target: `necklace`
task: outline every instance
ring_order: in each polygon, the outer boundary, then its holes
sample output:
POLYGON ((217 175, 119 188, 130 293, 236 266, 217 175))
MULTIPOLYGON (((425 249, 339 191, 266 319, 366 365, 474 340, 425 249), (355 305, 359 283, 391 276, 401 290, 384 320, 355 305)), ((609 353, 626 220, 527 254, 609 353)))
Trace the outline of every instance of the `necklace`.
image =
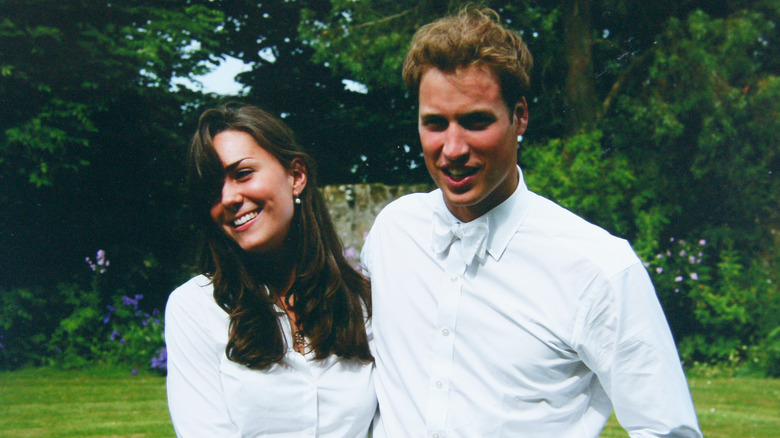
POLYGON ((293 346, 294 350, 301 354, 305 354, 306 343, 305 339, 301 330, 298 329, 293 332, 293 346))

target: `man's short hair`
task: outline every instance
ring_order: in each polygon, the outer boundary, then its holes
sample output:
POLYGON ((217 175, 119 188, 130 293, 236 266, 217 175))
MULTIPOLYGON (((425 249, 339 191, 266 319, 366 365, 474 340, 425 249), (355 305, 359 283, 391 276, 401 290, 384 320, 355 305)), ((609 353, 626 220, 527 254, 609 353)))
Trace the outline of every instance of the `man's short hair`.
POLYGON ((436 68, 446 73, 453 73, 459 69, 472 66, 487 67, 498 76, 504 101, 511 109, 527 92, 530 85, 530 73, 533 63, 531 55, 519 34, 505 28, 498 23, 499 18, 497 13, 490 9, 474 9, 464 8, 456 15, 439 19, 422 27, 415 33, 405 60, 402 73, 404 82, 414 93, 418 92, 423 74, 430 68, 436 68))

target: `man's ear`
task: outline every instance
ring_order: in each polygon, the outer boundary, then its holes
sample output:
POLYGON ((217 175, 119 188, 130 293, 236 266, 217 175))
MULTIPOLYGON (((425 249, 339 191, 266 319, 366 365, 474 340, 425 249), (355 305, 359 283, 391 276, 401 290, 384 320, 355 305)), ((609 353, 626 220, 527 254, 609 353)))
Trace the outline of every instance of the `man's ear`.
POLYGON ((515 105, 513 113, 514 121, 516 128, 516 135, 522 135, 526 130, 529 116, 527 103, 524 97, 521 97, 519 101, 515 105))
POLYGON ((292 183, 293 193, 295 196, 299 196, 306 186, 307 182, 307 176, 308 170, 305 164, 301 158, 294 158, 291 163, 289 173, 292 179, 292 183))

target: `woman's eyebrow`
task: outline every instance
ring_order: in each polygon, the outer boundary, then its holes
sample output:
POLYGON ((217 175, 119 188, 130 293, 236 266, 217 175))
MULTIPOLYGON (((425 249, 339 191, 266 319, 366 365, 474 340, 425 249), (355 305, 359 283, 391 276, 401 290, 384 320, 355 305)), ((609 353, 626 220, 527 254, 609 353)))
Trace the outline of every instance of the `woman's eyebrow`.
POLYGON ((238 160, 231 164, 225 166, 225 172, 231 172, 235 170, 243 161, 249 158, 250 157, 246 157, 238 160))

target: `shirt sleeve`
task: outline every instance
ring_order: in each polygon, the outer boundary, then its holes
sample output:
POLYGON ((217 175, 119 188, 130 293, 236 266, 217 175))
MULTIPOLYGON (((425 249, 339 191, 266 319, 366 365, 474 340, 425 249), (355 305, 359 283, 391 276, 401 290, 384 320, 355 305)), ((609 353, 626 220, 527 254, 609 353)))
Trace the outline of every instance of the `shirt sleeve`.
POLYGON ((601 284, 595 283, 583 309, 578 347, 581 358, 595 372, 613 404, 618 421, 631 437, 702 437, 688 386, 671 333, 647 272, 640 264, 635 264, 601 284))
POLYGON ((374 225, 367 235, 361 250, 361 264, 360 264, 363 275, 370 279, 371 277, 371 273, 372 263, 371 254, 374 238, 372 237, 375 232, 376 221, 374 225))
MULTIPOLYGON (((165 314, 165 337, 168 355, 167 386, 168 405, 176 435, 180 437, 239 437, 240 433, 232 422, 225 402, 220 377, 220 357, 223 353, 219 348, 213 334, 215 328, 213 312, 204 298, 206 294, 197 288, 185 285, 173 292, 169 298, 165 314)), ((193 280, 188 285, 194 285, 193 280)))

